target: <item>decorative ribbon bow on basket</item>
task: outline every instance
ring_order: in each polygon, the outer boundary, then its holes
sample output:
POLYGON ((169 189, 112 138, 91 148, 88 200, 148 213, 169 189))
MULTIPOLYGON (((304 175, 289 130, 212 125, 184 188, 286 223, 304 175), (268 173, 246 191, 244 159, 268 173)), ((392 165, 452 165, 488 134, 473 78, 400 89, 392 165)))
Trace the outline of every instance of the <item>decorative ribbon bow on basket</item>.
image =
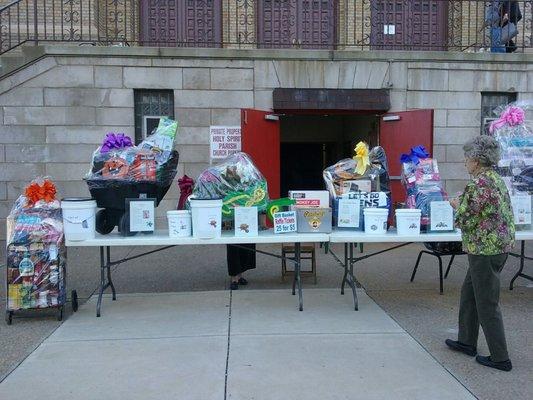
POLYGON ((194 184, 194 180, 186 175, 185 174, 182 178, 178 179, 178 184, 180 191, 180 196, 178 204, 178 210, 182 210, 185 209, 185 204, 187 200, 187 199, 192 193, 193 186, 194 184))
POLYGON ((495 131, 505 126, 505 125, 512 126, 523 124, 525 119, 525 113, 523 109, 519 107, 515 106, 508 106, 502 113, 499 118, 491 122, 489 127, 489 131, 491 134, 495 131))
POLYGON ((416 165, 418 165, 419 164, 421 159, 425 159, 429 157, 429 153, 426 150, 424 146, 420 145, 412 148, 409 154, 402 154, 401 157, 401 163, 412 163, 416 165))
POLYGON ((356 146, 354 150, 356 155, 352 158, 356 161, 355 173, 361 176, 364 175, 367 169, 370 165, 369 154, 369 149, 367 144, 361 141, 356 146))

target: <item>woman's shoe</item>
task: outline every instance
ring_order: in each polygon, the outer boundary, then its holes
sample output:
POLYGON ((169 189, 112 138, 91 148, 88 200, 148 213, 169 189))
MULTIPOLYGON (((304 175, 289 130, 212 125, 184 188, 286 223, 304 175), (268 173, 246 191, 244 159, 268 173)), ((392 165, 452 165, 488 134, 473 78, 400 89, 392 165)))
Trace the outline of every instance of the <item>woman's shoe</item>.
POLYGON ((458 341, 455 341, 450 339, 446 339, 445 342, 447 346, 454 350, 459 351, 469 356, 474 356, 478 353, 476 347, 464 344, 458 341))
POLYGON ((239 283, 236 281, 232 281, 230 285, 230 290, 238 290, 239 286, 238 287, 239 283))
POLYGON ((511 371, 512 368, 512 364, 510 360, 508 360, 500 362, 495 362, 491 360, 490 356, 479 356, 479 354, 476 358, 476 361, 481 364, 485 366, 493 368, 504 371, 511 371))
POLYGON ((242 278, 238 278, 240 279, 237 281, 239 285, 243 285, 243 286, 248 284, 248 281, 244 278, 240 277, 242 278))

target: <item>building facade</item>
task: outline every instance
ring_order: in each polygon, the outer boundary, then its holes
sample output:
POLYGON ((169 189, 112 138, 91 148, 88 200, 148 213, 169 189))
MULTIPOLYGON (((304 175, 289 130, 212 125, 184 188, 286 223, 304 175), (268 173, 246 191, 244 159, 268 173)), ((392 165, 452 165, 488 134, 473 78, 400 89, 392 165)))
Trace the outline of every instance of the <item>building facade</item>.
MULTIPOLYGON (((437 32, 421 40, 396 38, 397 23, 386 24, 388 33, 372 39, 372 25, 355 33, 358 24, 342 23, 376 2, 290 1, 262 2, 262 8, 252 1, 192 2, 211 5, 214 15, 221 15, 220 26, 206 36, 196 28, 184 33, 183 22, 169 22, 166 26, 180 26, 180 33, 162 35, 162 13, 130 11, 133 28, 125 29, 138 35, 129 46, 77 46, 90 38, 81 36, 72 43, 45 43, 7 52, 0 60, 3 64, 0 86, 0 217, 3 221, 26 183, 36 176, 47 175, 56 180, 61 196, 79 196, 88 194, 83 178, 88 171, 92 154, 107 132, 123 132, 139 140, 149 132, 154 119, 164 115, 176 118, 181 126, 176 141, 180 156, 178 176, 186 174, 194 178, 210 164, 209 127, 213 125, 240 126, 247 123, 245 110, 268 110, 279 116, 279 189, 282 196, 287 188, 297 189, 319 185, 323 167, 351 154, 353 142, 361 139, 377 145, 384 131, 383 116, 419 109, 432 110, 429 133, 432 153, 437 159, 449 193, 461 190, 468 178, 463 162, 462 144, 481 133, 494 108, 516 100, 533 99, 533 56, 526 51, 510 54, 450 51, 450 28, 443 37, 437 32), (280 4, 300 19, 300 25, 283 35, 278 24, 280 4), (245 14, 230 10, 230 6, 244 8, 256 26, 247 31, 255 35, 243 42, 241 19, 245 14), (309 24, 302 22, 309 4, 317 6, 312 21, 325 17, 323 23, 309 31, 309 24), (159 30, 148 35, 150 25, 141 15, 158 15, 154 24, 159 30), (292 93, 291 105, 284 106, 280 90, 292 93), (379 107, 369 106, 377 94, 387 99, 379 107), (258 31, 256 13, 271 17, 260 20, 264 26, 258 31), (329 17, 332 4, 336 21, 331 29, 329 17), (195 38, 188 46, 182 46, 188 34, 195 38), (333 29, 335 40, 322 33, 333 29), (316 98, 297 98, 311 92, 316 98), (357 46, 349 46, 348 37, 352 37, 357 46), (334 101, 318 100, 321 95, 334 101), (359 43, 358 35, 368 38, 359 43)), ((161 218, 166 210, 175 208, 180 193, 174 184, 158 209, 161 218)), ((101 37, 119 37, 103 33, 112 23, 97 17, 101 37)), ((413 124, 402 135, 419 135, 422 127, 413 124)), ((111 7, 121 2, 101 1, 97 9, 111 7)), ((461 42, 466 41, 468 25, 461 24, 461 42)), ((200 21, 198 11, 187 10, 193 21, 200 21)), ((474 2, 446 2, 448 8, 457 3, 464 7, 474 2)), ((524 19, 531 21, 531 9, 523 9, 524 19)), ((157 4, 186 4, 178 1, 147 2, 157 4)), ((397 151, 406 151, 400 135, 397 151)), ((99 16, 92 1, 91 15, 99 16)), ((252 134, 261 135, 261 129, 251 128, 252 134)), ((403 10, 397 20, 405 17, 403 10)))

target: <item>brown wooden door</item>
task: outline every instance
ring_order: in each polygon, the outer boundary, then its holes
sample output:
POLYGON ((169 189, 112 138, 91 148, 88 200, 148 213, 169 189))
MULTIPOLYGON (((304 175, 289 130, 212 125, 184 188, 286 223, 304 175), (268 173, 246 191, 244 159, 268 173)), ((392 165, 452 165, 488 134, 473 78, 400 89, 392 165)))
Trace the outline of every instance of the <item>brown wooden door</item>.
POLYGON ((298 19, 298 40, 302 48, 311 48, 315 49, 326 48, 333 48, 335 41, 335 2, 326 0, 304 0, 299 2, 298 19))
POLYGON ((373 49, 420 50, 446 50, 447 40, 447 2, 438 0, 371 0, 371 43, 373 49))
POLYGON ((154 0, 146 0, 140 2, 141 30, 141 41, 144 46, 165 46, 176 47, 178 39, 178 0, 168 0, 164 1, 154 0))
POLYGON ((400 159, 402 153, 409 153, 410 149, 418 145, 423 145, 431 155, 433 148, 433 110, 427 109, 390 113, 382 116, 380 122, 379 139, 379 143, 384 149, 386 153, 391 181, 392 204, 405 201, 406 193, 401 183, 401 166, 400 159))
POLYGON ((187 0, 147 0, 141 2, 141 41, 143 45, 151 46, 174 47, 178 46, 189 47, 221 47, 222 36, 221 25, 222 12, 221 7, 221 0, 205 0, 201 1, 187 0))
POLYGON ((259 48, 332 48, 335 42, 335 2, 327 0, 266 0, 258 2, 257 24, 259 48))

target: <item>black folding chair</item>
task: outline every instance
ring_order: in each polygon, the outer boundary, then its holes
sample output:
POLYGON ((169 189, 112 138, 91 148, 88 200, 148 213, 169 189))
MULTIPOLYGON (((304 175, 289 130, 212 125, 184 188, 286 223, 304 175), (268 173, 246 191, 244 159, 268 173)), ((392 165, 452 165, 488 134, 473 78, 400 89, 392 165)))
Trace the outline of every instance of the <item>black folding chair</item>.
POLYGON ((447 278, 452 264, 456 256, 467 254, 462 249, 462 244, 459 242, 425 242, 424 245, 427 250, 420 251, 414 268, 411 277, 410 281, 413 282, 416 273, 423 254, 431 255, 438 258, 439 264, 439 272, 440 294, 443 294, 443 269, 442 256, 451 256, 444 277, 447 278))

